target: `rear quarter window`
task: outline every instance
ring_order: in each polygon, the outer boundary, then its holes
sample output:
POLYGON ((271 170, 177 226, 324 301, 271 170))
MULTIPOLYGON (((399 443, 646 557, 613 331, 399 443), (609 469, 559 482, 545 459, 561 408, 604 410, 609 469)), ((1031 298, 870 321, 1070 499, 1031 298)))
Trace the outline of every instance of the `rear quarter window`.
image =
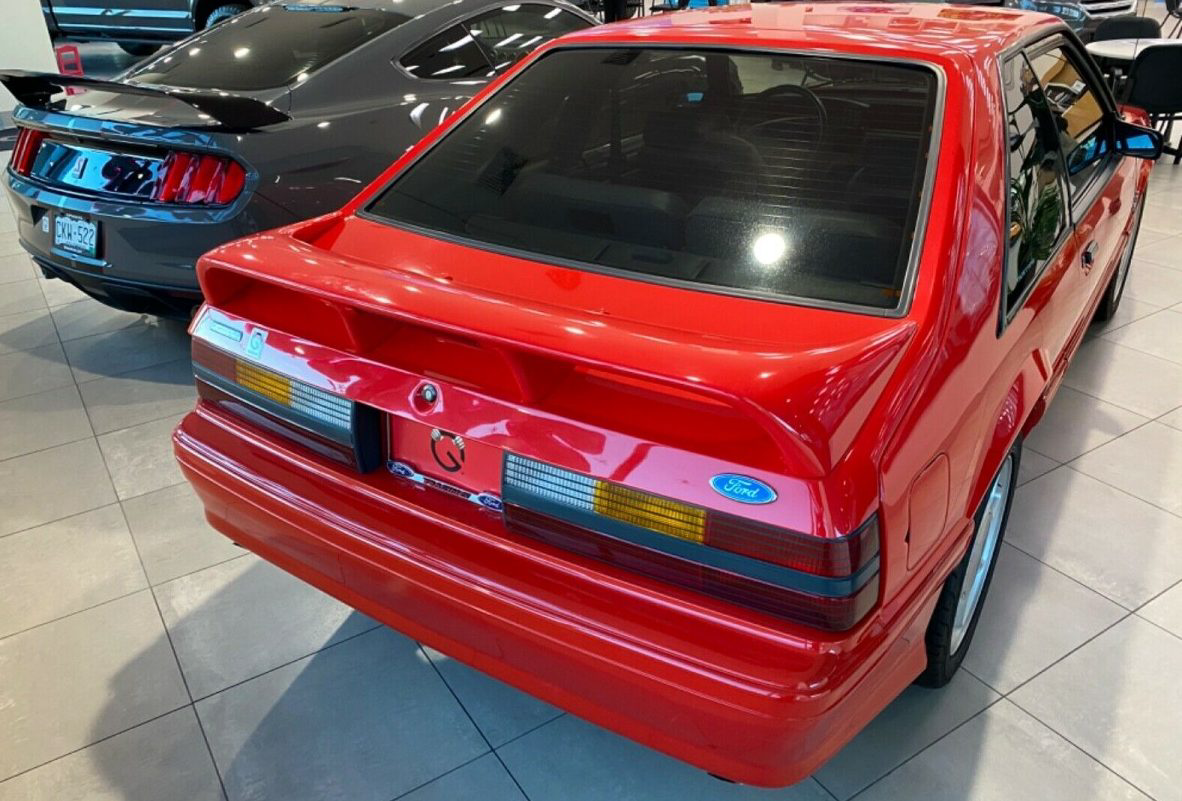
POLYGON ((236 91, 256 91, 281 87, 306 78, 309 74, 408 20, 407 16, 390 11, 339 6, 319 6, 280 3, 262 6, 221 23, 133 69, 127 76, 136 82, 188 88, 236 91))
POLYGON ((901 304, 917 223, 938 93, 936 73, 923 67, 838 58, 697 50, 590 48, 554 50, 535 63, 466 119, 379 194, 367 211, 385 220, 562 263, 699 288, 892 309, 901 304))

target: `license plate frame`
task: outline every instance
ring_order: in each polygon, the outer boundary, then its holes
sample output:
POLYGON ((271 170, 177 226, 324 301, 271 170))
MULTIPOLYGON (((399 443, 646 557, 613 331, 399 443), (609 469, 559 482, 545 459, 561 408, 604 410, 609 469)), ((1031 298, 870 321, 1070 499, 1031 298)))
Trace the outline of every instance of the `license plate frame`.
POLYGON ((52 222, 52 236, 54 248, 68 253, 93 259, 97 258, 100 228, 100 223, 77 215, 60 213, 54 215, 52 222))
POLYGON ((391 472, 427 487, 475 502, 495 511, 500 509, 503 452, 500 448, 427 424, 391 415, 387 419, 386 431, 387 465, 391 472))

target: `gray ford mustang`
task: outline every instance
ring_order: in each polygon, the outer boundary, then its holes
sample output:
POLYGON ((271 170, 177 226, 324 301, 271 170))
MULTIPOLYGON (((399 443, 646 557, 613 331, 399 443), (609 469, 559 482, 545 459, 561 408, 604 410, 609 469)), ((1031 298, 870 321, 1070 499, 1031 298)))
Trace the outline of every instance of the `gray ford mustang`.
POLYGON ((494 76, 539 45, 566 32, 596 24, 595 19, 562 0, 453 0, 349 0, 347 4, 306 1, 263 5, 184 40, 111 80, 0 70, 0 80, 22 103, 13 116, 20 133, 4 178, 22 242, 46 276, 67 280, 104 302, 126 310, 187 317, 200 298, 193 266, 202 253, 233 238, 333 211, 494 76))

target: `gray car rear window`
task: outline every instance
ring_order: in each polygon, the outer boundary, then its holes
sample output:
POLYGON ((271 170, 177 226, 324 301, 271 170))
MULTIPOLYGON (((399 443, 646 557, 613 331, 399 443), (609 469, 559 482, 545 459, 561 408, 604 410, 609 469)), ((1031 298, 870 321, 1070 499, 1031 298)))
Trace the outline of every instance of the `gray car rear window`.
POLYGON ((832 57, 660 48, 571 48, 552 51, 530 66, 386 187, 367 209, 374 216, 497 249, 520 252, 576 266, 701 288, 892 309, 900 304, 918 217, 938 91, 935 71, 919 66, 832 57))
POLYGON ((128 76, 136 82, 188 88, 236 91, 255 91, 286 86, 408 20, 406 15, 384 10, 350 8, 346 6, 317 6, 292 3, 268 5, 231 18, 132 69, 128 76))

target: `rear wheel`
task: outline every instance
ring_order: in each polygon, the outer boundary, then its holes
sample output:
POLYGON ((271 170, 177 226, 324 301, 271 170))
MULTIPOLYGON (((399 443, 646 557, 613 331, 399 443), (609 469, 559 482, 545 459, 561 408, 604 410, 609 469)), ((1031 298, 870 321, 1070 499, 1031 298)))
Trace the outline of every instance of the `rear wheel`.
POLYGON ((1007 455, 990 485, 975 517, 975 532, 967 552, 957 567, 946 580, 925 636, 928 664, 915 683, 929 687, 941 687, 948 683, 962 663, 970 645, 993 573, 1007 521, 1016 480, 1021 446, 1016 445, 1007 455))
POLYGON ((243 3, 227 3, 218 6, 211 11, 205 19, 204 24, 204 28, 209 28, 234 16, 250 9, 251 5, 243 3))
POLYGON ((1143 197, 1135 214, 1133 228, 1128 245, 1111 279, 1093 318, 1094 322, 1107 322, 1114 317, 1121 301, 1130 269, 1145 203, 1143 197))
POLYGON ((151 55, 162 47, 156 44, 134 43, 125 43, 121 42, 117 44, 122 50, 128 54, 138 58, 143 58, 151 55))

